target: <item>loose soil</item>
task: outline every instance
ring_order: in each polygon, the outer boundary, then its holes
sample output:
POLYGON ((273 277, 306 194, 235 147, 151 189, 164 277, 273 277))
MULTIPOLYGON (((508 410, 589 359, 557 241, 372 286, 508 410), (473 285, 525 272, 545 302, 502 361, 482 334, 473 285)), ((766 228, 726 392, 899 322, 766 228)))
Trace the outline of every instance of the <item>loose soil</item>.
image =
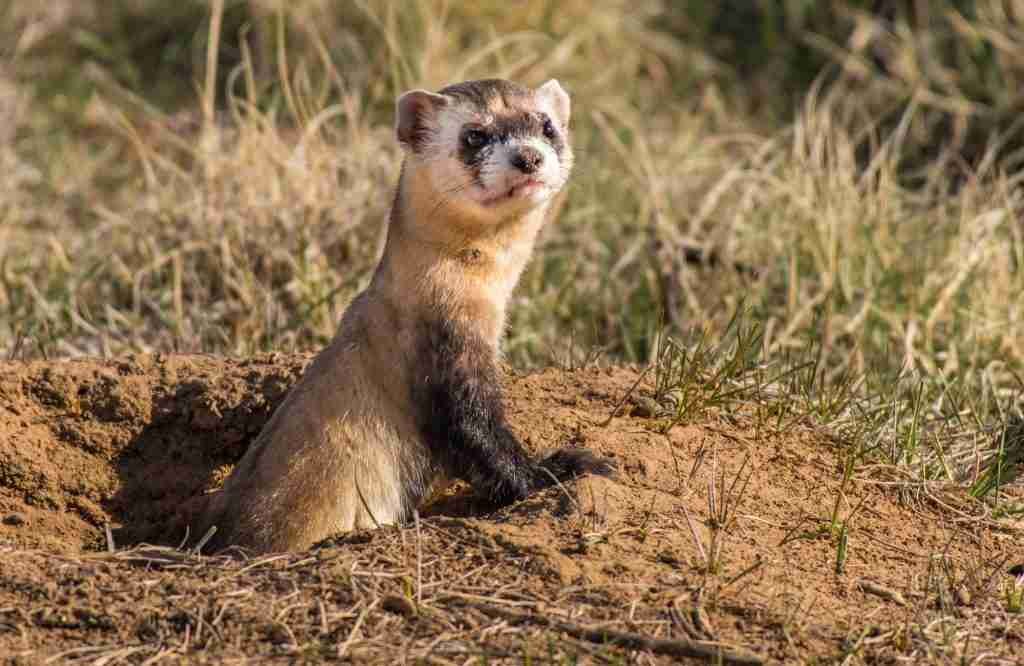
POLYGON ((239 553, 201 557, 174 547, 197 540, 186 528, 296 380, 310 356, 269 355, 240 361, 206 356, 158 355, 122 359, 0 364, 0 655, 9 663, 221 663, 228 659, 458 663, 609 662, 672 663, 710 653, 741 662, 896 661, 1024 663, 1024 616, 1010 612, 1011 568, 1023 560, 1021 524, 991 520, 958 488, 913 486, 882 468, 861 468, 843 488, 843 443, 809 422, 775 429, 742 408, 678 425, 666 433, 635 370, 621 367, 508 375, 509 414, 518 435, 535 453, 566 444, 586 446, 618 461, 618 479, 585 478, 492 514, 479 514, 466 488, 456 488, 413 524, 342 535, 302 553, 251 558, 239 553))

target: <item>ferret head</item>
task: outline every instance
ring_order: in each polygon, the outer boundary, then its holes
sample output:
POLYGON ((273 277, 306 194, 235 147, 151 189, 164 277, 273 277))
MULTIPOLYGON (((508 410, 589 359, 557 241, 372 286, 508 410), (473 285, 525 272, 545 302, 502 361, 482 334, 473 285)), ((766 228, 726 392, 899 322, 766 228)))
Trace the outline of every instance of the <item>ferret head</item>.
POLYGON ((418 203, 428 213, 476 226, 494 224, 524 215, 550 201, 566 183, 572 166, 572 156, 568 133, 570 98, 557 81, 551 80, 536 89, 528 89, 507 81, 493 79, 458 83, 434 93, 416 89, 401 95, 397 101, 396 136, 406 152, 405 170, 413 172, 418 203))

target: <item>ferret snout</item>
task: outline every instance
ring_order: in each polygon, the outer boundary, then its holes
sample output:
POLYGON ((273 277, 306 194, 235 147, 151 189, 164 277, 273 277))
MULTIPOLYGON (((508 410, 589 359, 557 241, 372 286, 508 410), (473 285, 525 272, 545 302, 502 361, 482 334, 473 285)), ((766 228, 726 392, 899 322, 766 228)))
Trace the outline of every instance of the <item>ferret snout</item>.
POLYGON ((517 147, 511 156, 510 161, 513 167, 525 174, 533 174, 537 172, 543 164, 544 160, 543 154, 536 148, 532 146, 527 145, 517 147))

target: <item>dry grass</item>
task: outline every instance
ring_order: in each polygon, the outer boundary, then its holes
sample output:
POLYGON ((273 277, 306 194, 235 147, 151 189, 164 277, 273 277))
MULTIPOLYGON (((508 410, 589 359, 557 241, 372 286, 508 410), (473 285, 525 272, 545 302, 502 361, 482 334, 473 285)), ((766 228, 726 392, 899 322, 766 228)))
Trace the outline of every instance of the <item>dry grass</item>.
POLYGON ((800 42, 833 63, 806 95, 783 98, 793 112, 782 120, 755 112, 765 84, 752 84, 689 31, 661 26, 679 11, 663 3, 604 2, 448 3, 423 0, 409 3, 291 3, 279 14, 273 2, 253 3, 253 29, 237 39, 247 7, 229 2, 221 30, 211 30, 202 6, 135 1, 111 9, 85 2, 3 6, 0 106, 0 352, 15 358, 121 354, 135 349, 236 353, 316 347, 331 336, 341 311, 372 269, 400 157, 391 134, 391 100, 402 89, 494 74, 534 84, 557 75, 573 93, 578 167, 562 216, 547 232, 513 304, 507 352, 514 364, 577 363, 595 347, 612 359, 684 367, 660 392, 676 423, 688 415, 679 405, 745 404, 778 425, 809 418, 834 429, 851 448, 851 459, 919 496, 947 484, 971 486, 999 516, 1022 509, 998 504, 1000 486, 1014 481, 1021 456, 1019 378, 1024 367, 1024 234, 1015 107, 1022 64, 1021 26, 997 1, 890 23, 841 2, 837 33, 814 32, 816 17, 808 14, 800 42), (170 92, 146 78, 145 71, 130 38, 110 28, 161 11, 187 34, 176 35, 192 78, 170 92), (717 260, 696 264, 683 259, 696 246, 717 260), (663 356, 662 329, 678 342, 663 356))

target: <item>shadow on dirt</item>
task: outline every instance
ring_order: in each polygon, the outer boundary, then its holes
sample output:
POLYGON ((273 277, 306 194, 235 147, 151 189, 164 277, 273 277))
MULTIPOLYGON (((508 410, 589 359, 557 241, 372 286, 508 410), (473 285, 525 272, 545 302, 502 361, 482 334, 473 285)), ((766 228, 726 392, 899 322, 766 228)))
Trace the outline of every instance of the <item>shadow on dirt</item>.
MULTIPOLYGON (((104 525, 109 524, 117 547, 146 543, 174 546, 199 539, 196 529, 211 489, 218 487, 298 379, 311 356, 274 354, 231 362, 201 355, 138 356, 118 361, 77 360, 55 363, 0 363, 0 542, 68 551, 106 548, 104 525)), ((461 484, 421 512, 425 516, 471 517, 486 511, 461 484)))
POLYGON ((79 360, 58 363, 0 364, 0 540, 23 546, 71 550, 104 546, 103 525, 109 522, 117 547, 145 542, 177 545, 185 536, 186 527, 202 507, 205 490, 216 485, 245 450, 300 375, 309 357, 273 355, 227 364, 210 356, 138 356, 118 362, 79 360))

